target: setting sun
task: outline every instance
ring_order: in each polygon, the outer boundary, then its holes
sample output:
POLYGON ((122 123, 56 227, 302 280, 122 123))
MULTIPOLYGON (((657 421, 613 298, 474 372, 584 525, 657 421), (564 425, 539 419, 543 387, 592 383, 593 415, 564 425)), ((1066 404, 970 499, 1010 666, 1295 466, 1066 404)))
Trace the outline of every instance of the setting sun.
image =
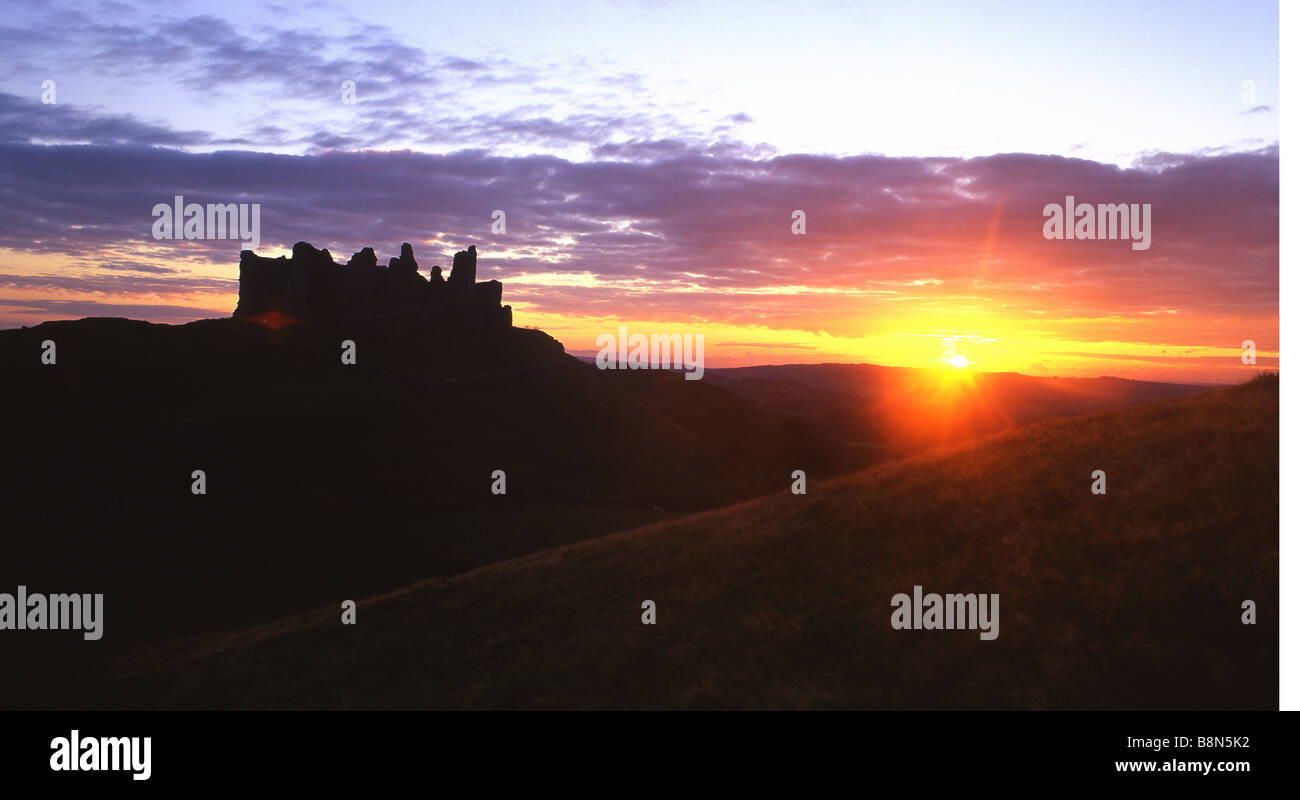
POLYGON ((954 355, 951 360, 951 366, 955 368, 963 368, 967 366, 968 362, 964 356, 960 355, 954 355))

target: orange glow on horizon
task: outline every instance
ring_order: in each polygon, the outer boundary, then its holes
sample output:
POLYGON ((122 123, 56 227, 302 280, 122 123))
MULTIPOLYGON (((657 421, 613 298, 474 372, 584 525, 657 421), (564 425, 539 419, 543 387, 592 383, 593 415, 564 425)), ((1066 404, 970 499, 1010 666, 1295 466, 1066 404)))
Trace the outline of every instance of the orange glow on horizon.
MULTIPOLYGON (((1008 243, 1000 204, 993 208, 971 261, 939 264, 864 260, 827 277, 811 272, 784 272, 766 281, 743 286, 709 283, 707 271, 610 279, 591 273, 509 273, 509 260, 495 262, 500 272, 481 275, 501 279, 517 325, 539 328, 561 342, 569 353, 581 357, 595 355, 597 337, 626 325, 632 333, 702 335, 705 368, 802 363, 859 363, 941 370, 950 373, 1016 372, 1038 376, 1085 377, 1109 376, 1184 383, 1240 383, 1262 370, 1278 370, 1278 314, 1275 305, 1241 305, 1226 313, 1197 299, 1216 291, 1192 285, 1142 305, 1140 292, 1120 295, 1086 274, 1040 265, 1008 243), (1242 340, 1256 341, 1256 365, 1241 364, 1242 340), (944 360, 944 340, 956 340, 956 352, 944 360)), ((168 266, 166 273, 133 275, 115 268, 0 249, 10 276, 32 276, 30 281, 13 280, 3 293, 8 307, 0 306, 0 325, 8 327, 89 316, 122 316, 169 323, 230 315, 237 301, 237 267, 181 256, 185 251, 151 246, 113 250, 103 258, 168 266)))

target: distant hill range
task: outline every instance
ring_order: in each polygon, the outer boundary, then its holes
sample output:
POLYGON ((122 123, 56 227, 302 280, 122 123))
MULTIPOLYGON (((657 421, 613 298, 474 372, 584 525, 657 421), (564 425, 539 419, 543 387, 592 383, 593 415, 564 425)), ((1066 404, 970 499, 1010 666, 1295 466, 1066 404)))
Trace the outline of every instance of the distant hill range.
POLYGON ((970 370, 901 368, 870 365, 825 363, 714 369, 705 370, 704 378, 763 408, 802 419, 816 433, 836 440, 846 447, 859 450, 858 459, 876 460, 906 454, 924 448, 1046 419, 1073 416, 1174 399, 1210 390, 1211 386, 1154 382, 1107 377, 1093 378, 1032 377, 1015 373, 987 373, 970 370))

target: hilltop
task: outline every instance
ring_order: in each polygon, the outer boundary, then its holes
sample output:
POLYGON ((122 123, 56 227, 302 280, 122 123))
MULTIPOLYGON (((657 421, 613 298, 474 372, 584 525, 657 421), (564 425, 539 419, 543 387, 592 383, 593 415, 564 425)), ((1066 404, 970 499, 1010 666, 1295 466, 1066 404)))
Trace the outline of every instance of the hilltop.
MULTIPOLYGON (((0 332, 0 370, 18 390, 0 396, 12 454, 0 468, 9 531, 8 554, 0 563, 0 585, 87 587, 108 594, 113 628, 105 647, 264 621, 313 607, 344 592, 362 596, 430 576, 454 574, 509 557, 763 494, 786 483, 791 458, 813 470, 828 470, 825 447, 793 421, 755 407, 722 388, 668 374, 600 371, 573 358, 550 335, 512 325, 497 281, 475 282, 475 249, 458 252, 449 281, 418 275, 410 248, 388 268, 371 265, 366 248, 343 267, 323 251, 301 242, 288 260, 242 254, 240 303, 232 317, 172 326, 121 319, 87 318, 0 332), (191 494, 192 471, 205 472, 207 494, 191 494), (43 343, 57 345, 57 363, 42 363, 43 343), (506 475, 506 494, 491 492, 496 470, 506 475), (343 343, 355 345, 355 364, 342 362, 343 343)), ((18 645, 33 664, 67 657, 59 640, 24 638, 18 645)))

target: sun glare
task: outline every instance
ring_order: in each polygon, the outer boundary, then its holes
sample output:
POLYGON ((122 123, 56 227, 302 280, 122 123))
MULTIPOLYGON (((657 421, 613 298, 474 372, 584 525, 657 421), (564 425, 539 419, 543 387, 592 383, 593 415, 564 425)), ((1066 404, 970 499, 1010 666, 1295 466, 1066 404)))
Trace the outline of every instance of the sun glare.
POLYGON ((950 362, 952 367, 957 368, 963 368, 967 366, 968 362, 964 356, 960 355, 956 355, 952 357, 950 362))

